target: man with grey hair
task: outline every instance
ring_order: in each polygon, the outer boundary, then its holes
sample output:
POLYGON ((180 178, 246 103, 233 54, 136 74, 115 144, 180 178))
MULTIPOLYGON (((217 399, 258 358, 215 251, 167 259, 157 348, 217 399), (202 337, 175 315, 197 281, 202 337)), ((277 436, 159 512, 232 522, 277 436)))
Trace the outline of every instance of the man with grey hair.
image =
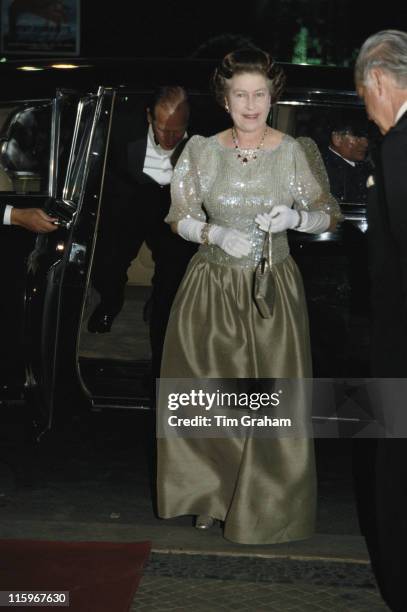
POLYGON ((368 230, 373 328, 372 333, 372 376, 379 379, 375 401, 380 403, 388 438, 379 439, 377 443, 375 484, 376 518, 373 533, 365 533, 376 577, 383 596, 392 611, 401 612, 407 610, 407 590, 405 586, 407 571, 407 455, 405 395, 403 391, 407 377, 407 33, 394 30, 386 30, 373 35, 365 41, 356 60, 355 77, 357 91, 364 101, 369 118, 375 122, 383 137, 376 159, 374 176, 368 182, 368 230))

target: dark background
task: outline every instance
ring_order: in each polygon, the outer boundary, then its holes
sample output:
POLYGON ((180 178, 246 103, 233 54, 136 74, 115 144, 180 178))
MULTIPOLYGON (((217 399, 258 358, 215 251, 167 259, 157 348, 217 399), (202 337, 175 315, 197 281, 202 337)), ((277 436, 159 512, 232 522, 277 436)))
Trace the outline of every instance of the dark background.
POLYGON ((372 33, 386 28, 407 29, 407 4, 390 0, 373 4, 357 0, 245 0, 237 1, 207 0, 146 0, 138 2, 134 0, 81 0, 81 32, 80 55, 86 57, 99 56, 168 57, 219 57, 248 40, 273 53, 277 61, 331 64, 343 66, 351 66, 363 40, 372 33))
POLYGON ((266 50, 272 51, 278 61, 292 61, 301 28, 305 28, 307 61, 345 65, 351 65, 358 49, 368 35, 384 28, 407 29, 407 5, 390 0, 373 4, 357 0, 245 0, 238 2, 186 0, 169 0, 165 2, 146 1, 142 2, 119 0, 103 3, 98 0, 83 0, 82 5, 82 23, 81 54, 85 56, 102 55, 186 57, 192 55, 204 57, 221 57, 228 48, 236 47, 234 36, 239 36, 250 40, 266 50))

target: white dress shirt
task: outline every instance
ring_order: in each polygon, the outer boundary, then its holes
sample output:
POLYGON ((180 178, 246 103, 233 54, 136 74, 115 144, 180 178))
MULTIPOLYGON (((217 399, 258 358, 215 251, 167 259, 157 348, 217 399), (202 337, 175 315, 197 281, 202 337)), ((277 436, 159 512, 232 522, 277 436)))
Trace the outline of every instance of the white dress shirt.
POLYGON ((355 167, 356 163, 353 161, 346 158, 339 154, 339 153, 329 146, 329 150, 341 158, 346 162, 352 166, 355 167))
MULTIPOLYGON (((160 145, 155 142, 152 126, 150 124, 148 132, 146 156, 145 158, 143 171, 151 177, 156 182, 161 185, 167 185, 171 182, 173 171, 173 167, 170 158, 175 149, 169 150, 163 149, 160 145)), ((7 205, 5 209, 3 220, 4 225, 11 225, 11 213, 13 206, 7 205)))
POLYGON ((160 145, 155 142, 154 134, 151 124, 148 131, 146 156, 145 158, 143 171, 152 178, 156 182, 161 185, 167 185, 171 182, 173 171, 173 169, 170 158, 175 149, 169 150, 163 149, 160 145))
POLYGON ((3 218, 3 224, 6 225, 10 225, 11 223, 11 212, 13 207, 10 205, 6 205, 3 218))
POLYGON ((398 122, 401 117, 407 110, 407 100, 406 100, 399 109, 396 115, 395 120, 395 124, 398 122))

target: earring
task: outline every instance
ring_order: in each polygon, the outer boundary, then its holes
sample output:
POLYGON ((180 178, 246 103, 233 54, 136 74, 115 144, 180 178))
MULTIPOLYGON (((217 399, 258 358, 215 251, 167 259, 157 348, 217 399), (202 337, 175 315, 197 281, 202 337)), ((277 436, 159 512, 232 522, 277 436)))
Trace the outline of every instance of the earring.
POLYGON ((229 112, 229 108, 228 104, 225 104, 225 109, 228 114, 229 112))

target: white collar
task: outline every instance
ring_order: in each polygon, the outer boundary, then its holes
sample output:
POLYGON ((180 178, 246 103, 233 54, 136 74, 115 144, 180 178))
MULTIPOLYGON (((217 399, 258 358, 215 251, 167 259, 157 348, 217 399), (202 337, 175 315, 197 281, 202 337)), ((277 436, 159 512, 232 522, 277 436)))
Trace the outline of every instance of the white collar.
POLYGON ((329 145, 329 150, 333 152, 335 154, 341 158, 346 162, 355 168, 356 164, 355 162, 344 157, 332 148, 329 145))
POLYGON ((398 111, 396 115, 394 124, 396 124, 402 116, 407 110, 407 99, 401 106, 398 111))

